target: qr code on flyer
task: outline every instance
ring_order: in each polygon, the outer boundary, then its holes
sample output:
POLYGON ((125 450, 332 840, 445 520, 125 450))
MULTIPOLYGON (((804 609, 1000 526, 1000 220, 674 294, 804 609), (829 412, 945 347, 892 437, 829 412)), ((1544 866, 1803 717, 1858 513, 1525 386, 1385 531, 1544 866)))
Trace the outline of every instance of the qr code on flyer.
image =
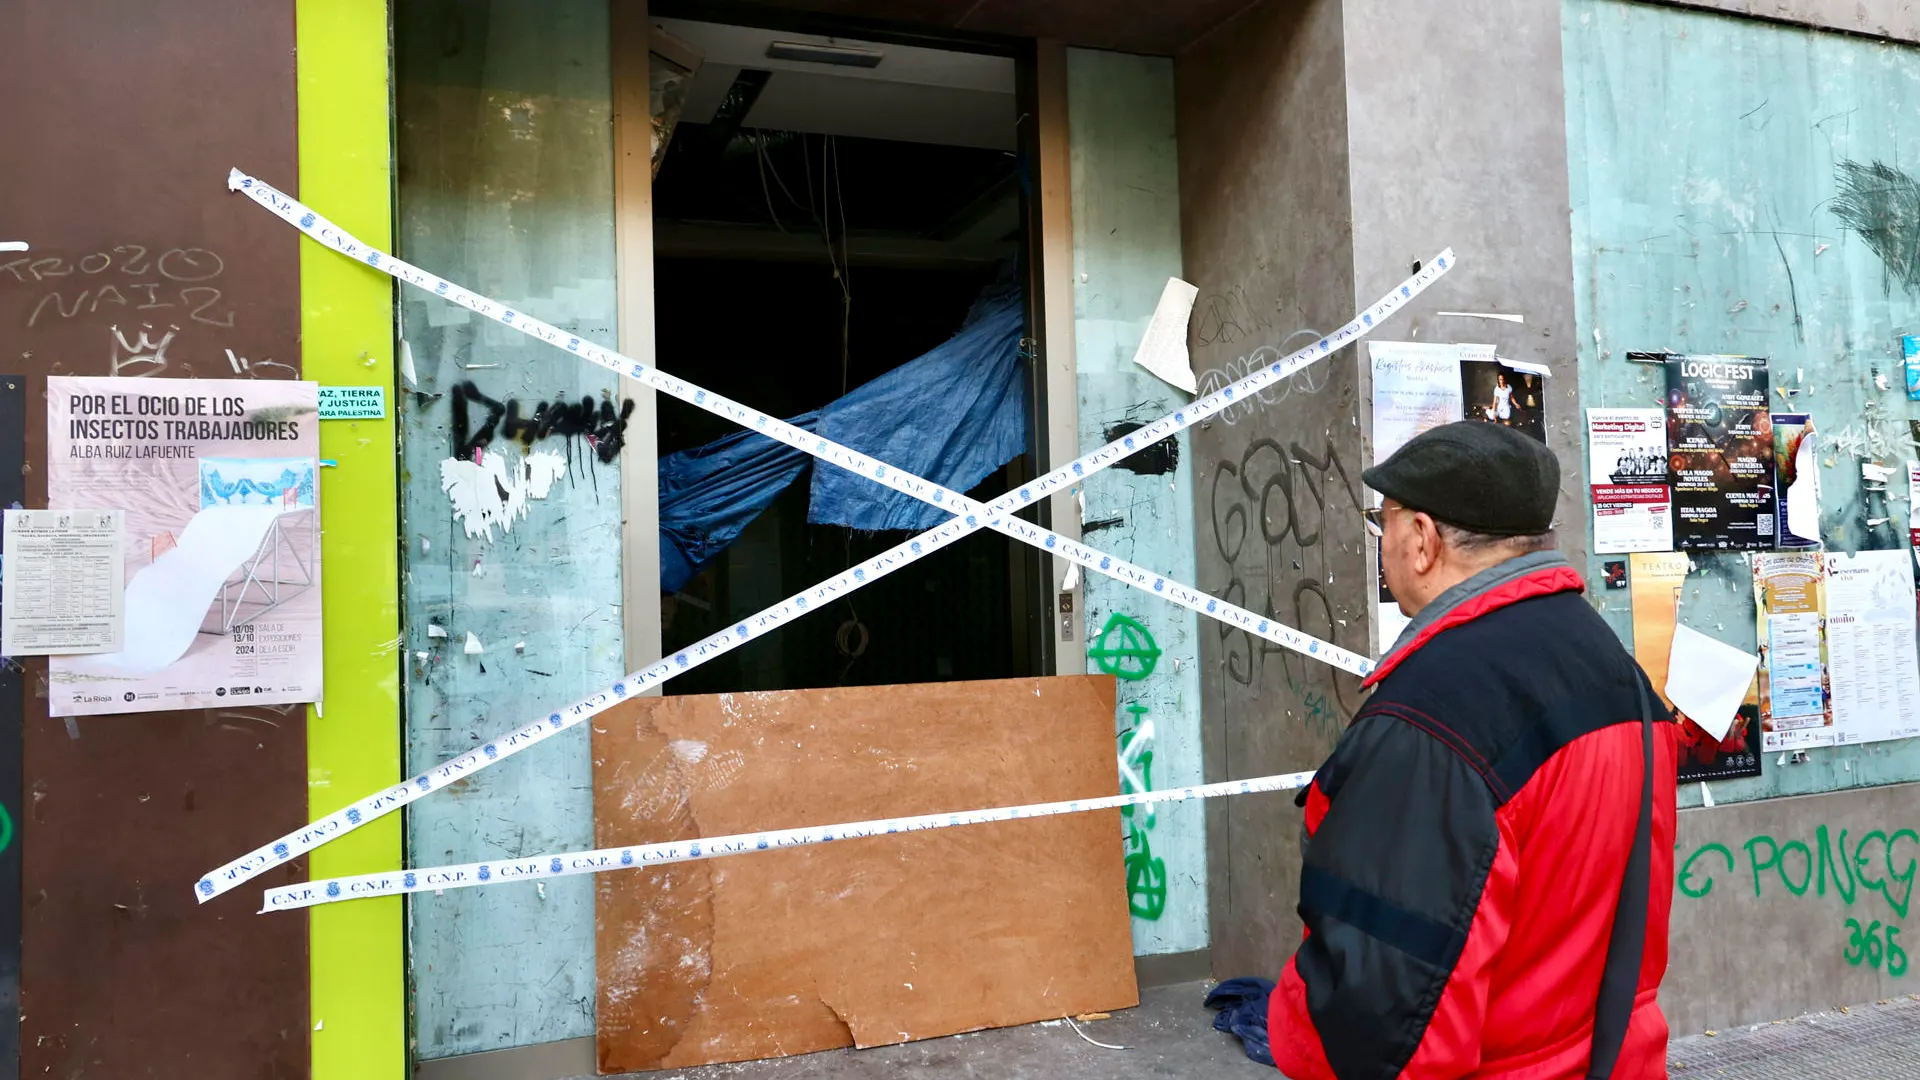
POLYGON ((1758 514, 1756 518, 1756 532, 1761 535, 1772 535, 1775 531, 1774 514, 1758 514))

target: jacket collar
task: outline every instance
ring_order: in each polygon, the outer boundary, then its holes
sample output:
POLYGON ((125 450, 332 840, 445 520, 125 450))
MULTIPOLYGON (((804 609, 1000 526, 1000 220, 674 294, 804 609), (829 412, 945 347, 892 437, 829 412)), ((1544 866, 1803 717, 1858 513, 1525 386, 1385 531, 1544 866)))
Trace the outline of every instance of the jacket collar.
POLYGON ((1541 551, 1518 556, 1494 565, 1447 589, 1413 619, 1362 685, 1376 685, 1404 659, 1441 632, 1522 600, 1563 592, 1584 590, 1584 582, 1579 573, 1556 551, 1541 551))

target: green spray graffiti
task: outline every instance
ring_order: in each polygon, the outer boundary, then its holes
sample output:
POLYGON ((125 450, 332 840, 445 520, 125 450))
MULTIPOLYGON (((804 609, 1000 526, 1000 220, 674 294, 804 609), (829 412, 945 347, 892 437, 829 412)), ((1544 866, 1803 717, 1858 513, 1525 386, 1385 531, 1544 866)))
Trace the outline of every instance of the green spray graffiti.
POLYGON ((1137 621, 1123 614, 1115 613, 1110 616, 1087 653, 1101 671, 1126 681, 1141 681, 1153 673, 1161 653, 1151 634, 1137 621))
MULTIPOLYGON (((1849 848, 1850 830, 1841 829, 1836 837, 1824 823, 1816 828, 1812 845, 1796 839, 1782 842, 1769 835, 1756 835, 1741 845, 1756 898, 1764 896, 1767 881, 1774 880, 1793 897, 1826 897, 1830 888, 1848 909, 1854 907, 1862 892, 1879 895, 1895 919, 1904 921, 1910 913, 1920 861, 1911 851, 1895 851, 1902 840, 1920 847, 1920 834, 1911 829, 1871 829, 1849 848)), ((1906 974, 1909 958, 1897 941, 1904 928, 1891 923, 1848 917, 1844 924, 1848 934, 1842 957, 1855 967, 1865 964, 1896 978, 1906 974)), ((1683 896, 1702 900, 1713 891, 1717 874, 1725 873, 1735 881, 1743 880, 1735 851, 1722 843, 1710 842, 1697 847, 1676 869, 1676 887, 1683 896)))
MULTIPOLYGON (((1167 878, 1164 861, 1153 856, 1148 835, 1155 823, 1155 807, 1150 806, 1123 806, 1122 813, 1128 824, 1127 851, 1125 862, 1129 908, 1134 917, 1156 922, 1164 913, 1167 900, 1167 878)), ((1118 735, 1120 784, 1123 793, 1128 794, 1153 790, 1151 775, 1153 730, 1147 707, 1139 703, 1128 703, 1125 708, 1132 718, 1131 726, 1118 735)))

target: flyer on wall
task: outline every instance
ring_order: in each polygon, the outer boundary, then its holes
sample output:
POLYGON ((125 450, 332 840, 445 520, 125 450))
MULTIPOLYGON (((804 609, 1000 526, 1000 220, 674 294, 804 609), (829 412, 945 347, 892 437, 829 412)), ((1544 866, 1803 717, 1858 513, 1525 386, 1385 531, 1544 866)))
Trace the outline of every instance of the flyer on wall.
POLYGON ((1916 653, 1916 600, 1911 557, 1905 549, 1826 554, 1827 643, 1834 727, 1841 745, 1920 736, 1920 653, 1916 653))
POLYGON ((1539 374, 1513 367, 1497 358, 1493 346, 1461 345, 1460 377, 1465 419, 1493 423, 1518 429, 1541 443, 1546 442, 1544 381, 1539 374))
POLYGON ((1677 355, 1665 359, 1666 399, 1675 546, 1682 550, 1747 550, 1772 548, 1776 541, 1773 441, 1768 403, 1769 383, 1765 359, 1735 356, 1677 355))
POLYGON ((307 381, 54 378, 48 379, 48 466, 51 509, 120 510, 124 520, 124 645, 115 652, 53 657, 50 662, 50 713, 63 716, 321 701, 322 629, 317 501, 317 384, 307 381))
POLYGON ((1589 472, 1594 521, 1594 553, 1605 554, 1672 550, 1672 541, 1665 416, 1658 408, 1588 408, 1589 472))
POLYGON ((1759 672, 1760 724, 1765 752, 1833 745, 1836 739, 1830 703, 1824 627, 1824 572, 1821 554, 1814 552, 1755 553, 1752 561, 1761 661, 1759 672))
MULTIPOLYGON (((1368 345, 1371 362, 1373 464, 1386 459, 1414 436, 1435 427, 1463 419, 1461 360, 1463 352, 1480 347, 1444 343, 1372 342, 1368 345)), ((1376 554, 1376 595, 1374 601, 1374 626, 1379 636, 1378 651, 1385 652, 1408 623, 1386 585, 1376 554)), ((1377 505, 1378 496, 1369 494, 1377 505)))
POLYGON ((1776 491, 1779 510, 1776 546, 1785 549, 1815 548, 1820 545, 1819 467, 1814 425, 1810 414, 1772 414, 1776 491))
MULTIPOLYGON (((1681 595, 1690 567, 1689 557, 1683 552, 1641 552, 1629 554, 1633 654, 1666 704, 1673 705, 1666 689, 1681 595)), ((1681 712, 1674 711, 1678 729, 1678 778, 1684 782, 1717 780, 1760 775, 1762 767, 1758 744, 1759 718, 1758 680, 1753 680, 1725 734, 1718 740, 1681 712)))

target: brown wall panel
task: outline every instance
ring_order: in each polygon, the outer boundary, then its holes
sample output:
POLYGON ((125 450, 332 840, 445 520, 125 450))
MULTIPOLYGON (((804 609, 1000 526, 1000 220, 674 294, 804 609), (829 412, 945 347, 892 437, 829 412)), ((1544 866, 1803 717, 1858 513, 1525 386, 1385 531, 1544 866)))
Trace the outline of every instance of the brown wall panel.
MULTIPOLYGON (((1109 810, 889 836, 609 873, 597 879, 598 1045, 602 1072, 678 1067, 920 1039, 1136 1005, 1119 811, 1109 810)), ((1116 794, 1112 729, 1115 683, 1108 675, 632 699, 608 711, 593 724, 597 843, 611 846, 1116 794)))
MULTIPOLYGON (((7 0, 0 12, 0 239, 29 241, 30 253, 0 253, 0 368, 27 376, 27 506, 46 505, 46 375, 294 378, 299 368, 297 235, 225 191, 226 172, 235 165, 291 191, 297 178, 293 5, 232 0, 171 0, 163 5, 89 0, 7 0)), ((28 661, 25 674, 22 1075, 63 1077, 296 1077, 308 1072, 307 921, 302 917, 256 918, 251 887, 201 906, 190 895, 198 875, 306 817, 305 709, 244 708, 60 720, 47 718, 45 661, 28 661)), ((268 886, 303 877, 303 865, 268 875, 268 886)))

